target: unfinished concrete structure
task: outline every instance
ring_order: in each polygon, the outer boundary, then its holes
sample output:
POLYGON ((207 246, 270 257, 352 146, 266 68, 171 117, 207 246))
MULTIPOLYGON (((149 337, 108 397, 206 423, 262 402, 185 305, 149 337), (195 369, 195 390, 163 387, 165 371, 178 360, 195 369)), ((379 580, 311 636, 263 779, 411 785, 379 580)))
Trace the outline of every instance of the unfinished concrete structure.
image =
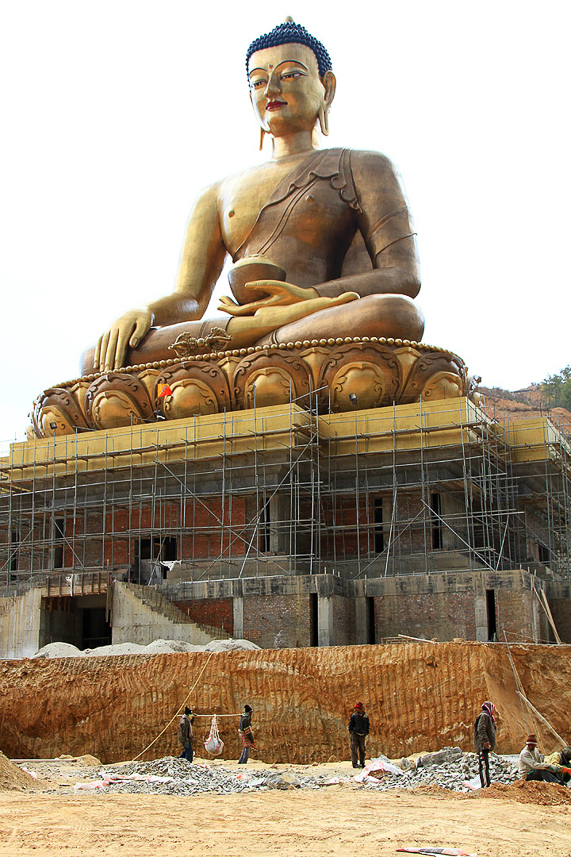
POLYGON ((0 505, 0 655, 24 655, 57 638, 84 647, 128 640, 144 643, 157 636, 195 641, 222 635, 248 638, 266 648, 383 642, 400 634, 423 637, 546 641, 571 638, 568 616, 570 576, 571 449, 564 435, 546 418, 501 424, 465 398, 340 413, 320 412, 315 396, 310 407, 288 404, 30 441, 12 445, 9 459, 3 460, 0 505))

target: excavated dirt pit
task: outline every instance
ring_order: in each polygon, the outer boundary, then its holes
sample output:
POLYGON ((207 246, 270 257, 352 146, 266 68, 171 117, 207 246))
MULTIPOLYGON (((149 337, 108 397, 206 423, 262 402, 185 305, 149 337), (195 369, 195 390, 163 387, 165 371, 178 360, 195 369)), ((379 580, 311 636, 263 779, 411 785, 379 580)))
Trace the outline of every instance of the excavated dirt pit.
MULTIPOLYGON (((240 753, 237 715, 247 702, 255 709, 253 725, 257 734, 258 756, 263 762, 301 764, 348 759, 347 722, 355 700, 363 701, 371 719, 369 755, 395 758, 455 745, 472 750, 472 725, 484 699, 493 699, 498 710, 498 753, 518 753, 531 729, 538 734, 541 749, 550 752, 558 744, 547 728, 528 713, 518 696, 506 646, 474 643, 416 644, 195 653, 0 661, 0 748, 9 758, 43 758, 90 753, 105 763, 133 758, 155 740, 145 759, 178 754, 176 713, 187 700, 200 716, 196 722, 197 743, 207 737, 211 714, 226 715, 218 721, 225 748, 222 759, 235 759, 240 753)), ((571 646, 512 646, 511 653, 524 693, 566 741, 571 694, 571 646)))

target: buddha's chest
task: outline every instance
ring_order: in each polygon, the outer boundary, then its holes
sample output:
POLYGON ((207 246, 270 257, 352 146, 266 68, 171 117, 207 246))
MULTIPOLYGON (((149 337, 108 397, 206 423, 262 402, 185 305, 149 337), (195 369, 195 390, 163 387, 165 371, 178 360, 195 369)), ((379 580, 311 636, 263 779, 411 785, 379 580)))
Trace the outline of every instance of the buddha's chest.
POLYGON ((346 231, 353 221, 353 213, 327 179, 310 179, 300 187, 288 187, 287 178, 298 164, 290 162, 286 164, 277 164, 252 170, 227 180, 221 188, 219 213, 224 242, 232 256, 242 247, 248 254, 261 252, 265 243, 269 240, 273 243, 283 235, 316 247, 324 244, 325 235, 335 240, 339 230, 346 231), (278 199, 269 203, 275 193, 278 199))

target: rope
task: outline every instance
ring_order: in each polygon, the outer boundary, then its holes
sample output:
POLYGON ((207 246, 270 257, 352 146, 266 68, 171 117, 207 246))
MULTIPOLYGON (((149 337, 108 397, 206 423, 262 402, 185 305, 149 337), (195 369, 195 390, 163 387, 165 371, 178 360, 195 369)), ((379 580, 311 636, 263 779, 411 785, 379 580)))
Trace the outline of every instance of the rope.
POLYGON ((225 717, 238 717, 242 716, 242 713, 230 714, 197 714, 193 712, 193 718, 202 717, 210 718, 214 717, 218 718, 225 717))
MULTIPOLYGON (((210 660, 215 653, 211 652, 206 662, 200 672, 197 678, 189 692, 186 698, 166 725, 158 735, 137 755, 130 761, 135 761, 141 757, 144 753, 154 745, 170 726, 175 719, 179 716, 186 706, 195 688, 203 674, 210 660)), ((209 715, 200 715, 203 716, 211 716, 209 715)), ((226 715, 229 716, 236 716, 234 715, 226 715)))

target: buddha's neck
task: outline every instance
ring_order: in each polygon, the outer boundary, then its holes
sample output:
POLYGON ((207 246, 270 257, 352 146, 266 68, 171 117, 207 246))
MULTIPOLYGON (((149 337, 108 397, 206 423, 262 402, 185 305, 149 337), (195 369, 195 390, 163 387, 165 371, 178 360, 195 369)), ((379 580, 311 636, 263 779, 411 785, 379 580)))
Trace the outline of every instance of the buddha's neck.
POLYGON ((273 138, 273 160, 278 160, 290 156, 304 153, 308 153, 314 150, 311 131, 305 130, 273 138))

